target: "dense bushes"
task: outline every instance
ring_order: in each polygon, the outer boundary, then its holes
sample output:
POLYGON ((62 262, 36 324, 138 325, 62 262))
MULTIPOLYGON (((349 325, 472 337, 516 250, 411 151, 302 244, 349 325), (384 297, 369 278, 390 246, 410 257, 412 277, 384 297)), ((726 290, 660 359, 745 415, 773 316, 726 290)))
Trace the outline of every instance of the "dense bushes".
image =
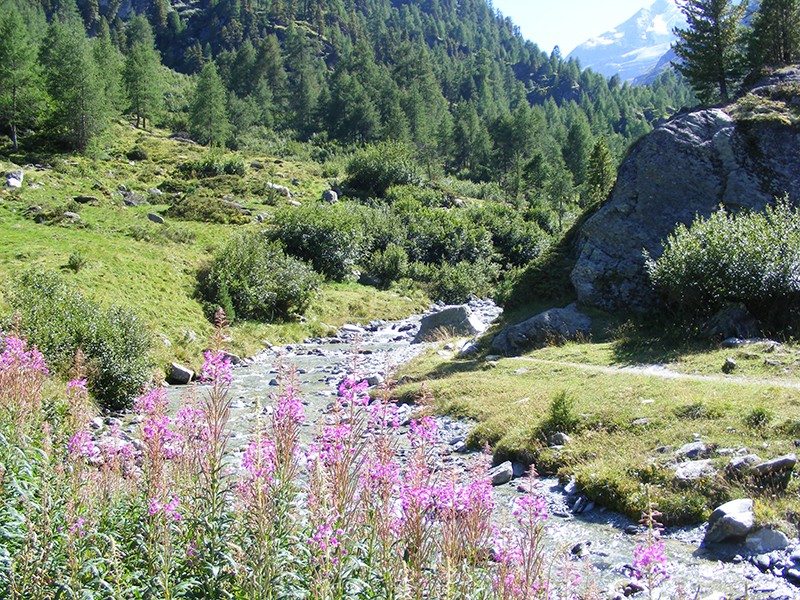
POLYGON ((210 314, 218 306, 223 307, 230 321, 236 318, 274 320, 288 319, 305 311, 320 283, 319 276, 306 264, 286 255, 280 245, 270 240, 262 233, 249 232, 235 235, 216 254, 211 265, 200 277, 200 293, 209 304, 210 314))
POLYGON ((721 210, 707 218, 699 218, 689 227, 680 224, 665 242, 663 255, 655 261, 647 255, 646 268, 652 282, 670 306, 687 313, 698 315, 708 314, 731 302, 740 302, 768 328, 782 327, 797 312, 800 295, 800 213, 785 200, 772 207, 767 207, 764 212, 733 215, 721 210))
POLYGON ((131 311, 120 308, 105 309, 71 288, 57 274, 29 272, 19 277, 12 287, 10 300, 13 307, 19 313, 23 327, 31 343, 36 345, 56 369, 65 374, 72 370, 78 351, 82 355, 89 389, 102 407, 115 410, 129 406, 131 399, 140 392, 150 375, 148 354, 150 347, 150 334, 143 322, 131 311))
POLYGON ((330 206, 315 206, 290 209, 278 214, 275 220, 277 226, 276 235, 285 247, 288 253, 312 264, 315 270, 330 279, 338 281, 344 280, 352 274, 355 267, 363 258, 369 242, 364 216, 365 212, 351 205, 341 203, 330 206))
POLYGON ((347 174, 345 185, 358 193, 373 197, 383 196, 389 186, 419 183, 421 179, 409 148, 403 144, 395 142, 386 142, 369 146, 353 156, 346 168, 347 174))

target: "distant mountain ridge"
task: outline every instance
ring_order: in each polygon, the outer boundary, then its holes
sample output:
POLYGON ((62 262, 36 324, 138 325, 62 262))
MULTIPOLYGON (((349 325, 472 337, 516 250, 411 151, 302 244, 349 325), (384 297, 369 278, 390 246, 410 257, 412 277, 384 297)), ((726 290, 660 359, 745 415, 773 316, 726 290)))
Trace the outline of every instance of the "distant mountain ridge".
POLYGON ((672 29, 686 27, 686 20, 675 0, 656 0, 649 7, 643 8, 625 22, 601 35, 588 40, 574 49, 567 57, 578 59, 583 68, 589 68, 608 77, 618 75, 623 81, 633 81, 656 69, 655 68, 670 51, 670 46, 676 39, 672 29))

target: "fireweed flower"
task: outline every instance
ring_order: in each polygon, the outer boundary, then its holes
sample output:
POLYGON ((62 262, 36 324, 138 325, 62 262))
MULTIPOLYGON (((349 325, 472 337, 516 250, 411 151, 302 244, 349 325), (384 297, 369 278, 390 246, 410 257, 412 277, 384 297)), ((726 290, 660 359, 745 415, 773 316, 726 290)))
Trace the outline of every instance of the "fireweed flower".
POLYGON ((515 500, 512 510, 512 513, 521 525, 533 525, 541 523, 548 518, 548 514, 546 500, 542 497, 534 493, 515 500))
POLYGON ((436 422, 432 416, 423 416, 422 418, 410 420, 410 437, 412 446, 416 448, 428 444, 432 444, 436 442, 438 435, 436 422))
POLYGON ((3 347, 3 351, 0 355, 0 372, 12 369, 18 370, 19 372, 28 371, 38 372, 42 374, 49 374, 43 355, 35 347, 28 349, 26 340, 15 335, 3 336, 0 333, 0 343, 3 347))
POLYGON ((367 381, 358 382, 354 377, 348 377, 338 386, 338 393, 341 400, 351 402, 357 406, 365 406, 369 404, 370 398, 366 391, 368 387, 367 381))
POLYGON ((204 352, 205 360, 201 372, 201 381, 205 383, 215 382, 226 386, 230 384, 232 379, 232 371, 230 357, 220 352, 216 352, 208 350, 204 352))
POLYGON ((71 436, 68 442, 68 451, 71 458, 75 460, 84 460, 96 457, 101 454, 101 450, 93 441, 89 432, 84 429, 81 429, 71 436))
POLYGON ((264 438, 251 441, 244 453, 242 459, 242 467, 250 479, 265 479, 267 484, 271 484, 273 480, 272 476, 275 470, 275 444, 269 439, 264 438))
POLYGON ((275 401, 275 407, 273 415, 276 423, 300 425, 305 419, 303 404, 300 398, 295 395, 293 387, 289 386, 286 391, 278 396, 275 401))
POLYGON ((85 519, 82 517, 80 517, 75 520, 70 527, 70 531, 73 535, 82 536, 80 537, 87 535, 84 527, 85 523, 85 519))
POLYGON ((178 510, 180 507, 180 500, 176 497, 172 497, 166 504, 158 501, 156 498, 152 498, 149 504, 148 513, 151 517, 162 513, 167 517, 177 521, 181 520, 182 516, 178 510))
POLYGON ((634 551, 634 561, 633 563, 634 575, 638 580, 647 580, 651 587, 656 587, 665 580, 669 578, 669 572, 667 566, 667 561, 663 542, 654 540, 645 544, 637 545, 634 551))

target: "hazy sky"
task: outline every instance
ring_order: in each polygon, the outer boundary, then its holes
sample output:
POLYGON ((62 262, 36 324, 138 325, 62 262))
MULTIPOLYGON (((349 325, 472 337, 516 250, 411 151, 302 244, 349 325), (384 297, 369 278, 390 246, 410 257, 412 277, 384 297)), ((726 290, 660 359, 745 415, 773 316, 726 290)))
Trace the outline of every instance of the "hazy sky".
POLYGON ((514 21, 519 27, 524 37, 534 42, 544 51, 548 53, 558 44, 564 57, 576 46, 590 38, 599 35, 620 24, 632 16, 640 9, 652 5, 652 0, 493 0, 493 6, 514 21))

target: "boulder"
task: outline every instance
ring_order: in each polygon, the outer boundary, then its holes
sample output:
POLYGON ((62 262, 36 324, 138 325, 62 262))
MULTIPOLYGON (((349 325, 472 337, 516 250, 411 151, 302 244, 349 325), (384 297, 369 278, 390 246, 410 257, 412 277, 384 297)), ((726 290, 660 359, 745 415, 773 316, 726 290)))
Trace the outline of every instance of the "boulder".
POLYGON ((173 361, 170 365, 170 371, 168 379, 170 384, 184 385, 189 384, 194 376, 194 371, 173 361))
POLYGON ((736 477, 742 477, 750 474, 753 466, 762 462, 762 460, 757 454, 749 454, 742 456, 738 456, 731 459, 725 470, 729 475, 736 477))
POLYGON ((513 477, 513 466, 511 461, 506 461, 489 470, 489 474, 493 486, 501 485, 509 482, 513 477))
POLYGON ((780 487, 784 487, 788 484, 797 461, 796 454, 790 454, 785 456, 780 457, 752 466, 752 475, 763 481, 767 481, 772 485, 780 487))
MULTIPOLYGON (((721 108, 707 108, 678 114, 636 143, 620 167, 617 180, 609 199, 577 232, 578 257, 570 276, 580 304, 607 310, 648 310, 656 304, 657 298, 648 283, 644 267, 643 249, 655 259, 661 255, 663 242, 680 222, 688 226, 698 215, 708 217, 722 205, 731 210, 761 210, 777 196, 800 197, 800 130, 792 125, 766 119, 737 123, 721 108)), ((800 82, 800 70, 795 68, 791 74, 782 74, 783 81, 800 82)))
POLYGON ((63 219, 70 222, 76 223, 81 221, 81 219, 80 215, 74 212, 69 211, 65 211, 63 214, 63 219))
POLYGON ((577 306, 573 303, 564 308, 551 309, 541 313, 521 323, 512 326, 500 332, 494 339, 491 346, 492 350, 504 354, 510 355, 517 354, 525 350, 576 339, 582 335, 588 335, 591 330, 591 318, 577 310, 577 306))
POLYGON ((441 310, 427 315, 422 318, 419 331, 411 343, 419 343, 434 340, 439 332, 448 336, 473 336, 484 331, 485 327, 481 321, 475 316, 467 305, 444 306, 441 310))
POLYGON ((789 546, 790 542, 787 536, 781 532, 766 528, 762 528, 747 535, 746 540, 747 548, 754 554, 764 554, 772 552, 785 550, 789 546))
POLYGON ((726 503, 715 509, 710 516, 703 543, 717 543, 730 540, 742 539, 753 530, 755 519, 753 509, 753 501, 749 499, 738 499, 726 503))
POLYGON ((288 187, 270 182, 268 182, 264 185, 268 188, 272 190, 279 195, 283 196, 288 198, 290 195, 290 191, 288 187))
POLYGON ((148 220, 157 224, 164 224, 165 220, 161 216, 154 213, 148 213, 147 216, 148 220))
POLYGON ((336 203, 338 200, 338 193, 333 190, 325 190, 322 194, 322 201, 332 204, 336 203))
POLYGON ((21 188, 23 183, 24 178, 24 174, 22 170, 15 170, 10 172, 6 176, 6 186, 13 188, 21 188))
POLYGON ((74 201, 80 204, 96 204, 100 201, 96 196, 83 195, 73 196, 74 201))
POLYGON ((729 303, 714 315, 705 325, 702 329, 702 335, 714 340, 736 338, 742 339, 757 338, 761 334, 758 322, 742 303, 729 303))
POLYGON ((674 467, 676 479, 683 482, 691 482, 700 479, 713 477, 717 475, 717 470, 710 459, 683 462, 678 464, 674 467))
POLYGON ((692 460, 706 458, 711 455, 712 449, 702 441, 698 441, 690 443, 684 445, 676 451, 676 455, 681 458, 692 460))

